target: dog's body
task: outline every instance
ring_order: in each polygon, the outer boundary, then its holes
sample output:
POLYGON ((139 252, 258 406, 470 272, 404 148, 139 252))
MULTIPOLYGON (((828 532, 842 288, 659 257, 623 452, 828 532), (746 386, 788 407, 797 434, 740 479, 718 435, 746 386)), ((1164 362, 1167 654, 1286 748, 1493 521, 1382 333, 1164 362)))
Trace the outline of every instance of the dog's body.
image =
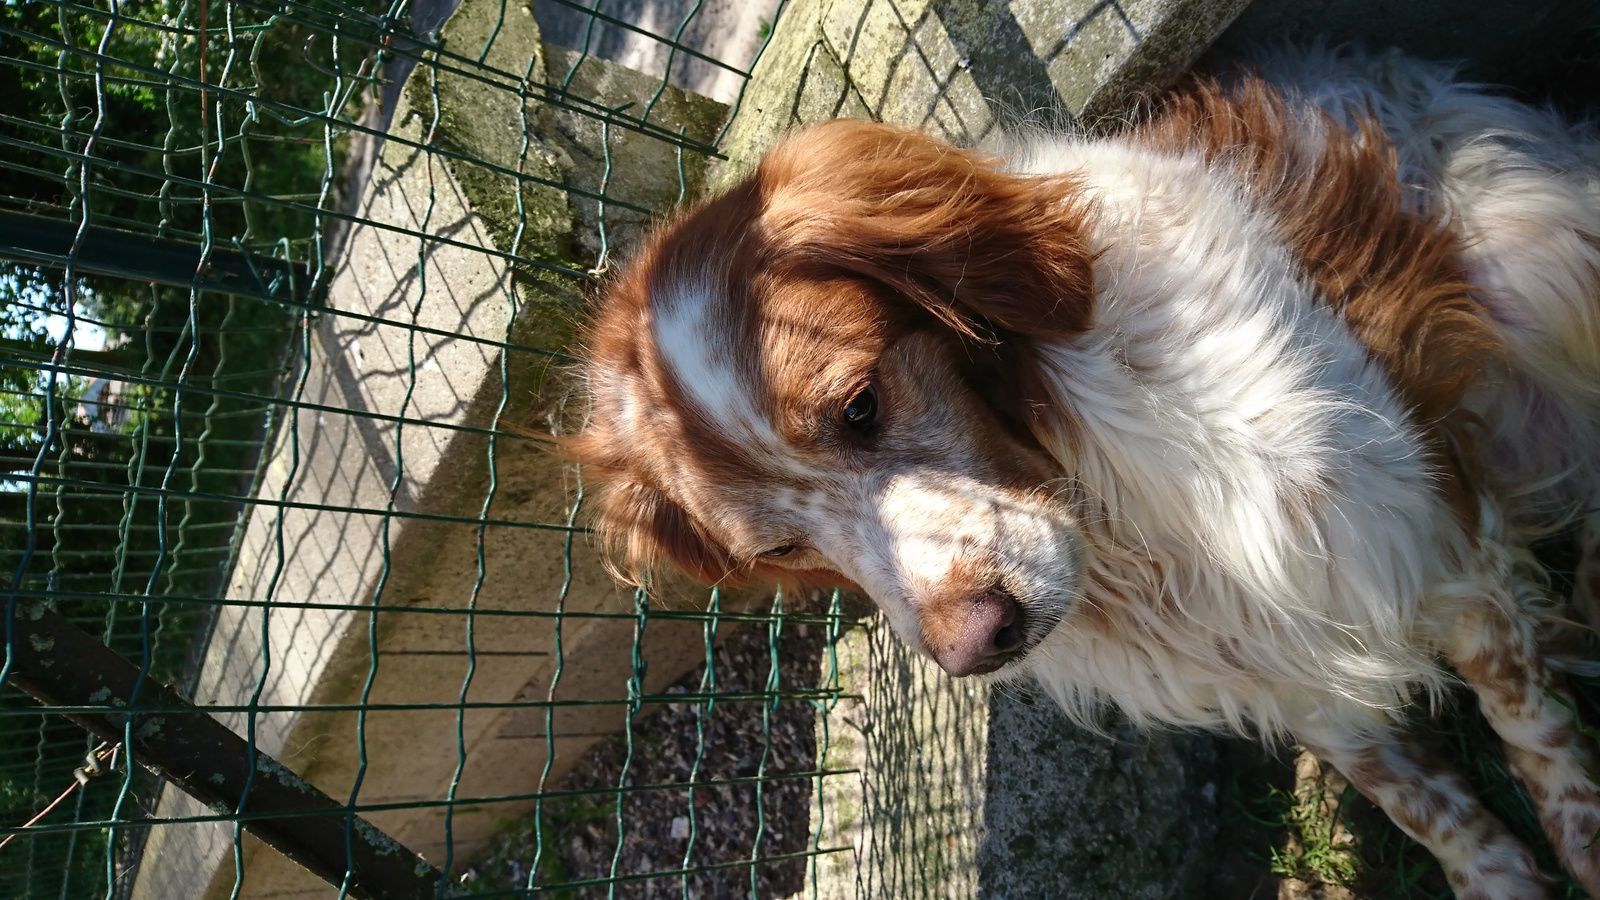
POLYGON ((1039 138, 1004 165, 886 126, 834 122, 793 136, 749 180, 665 228, 605 298, 585 348, 593 417, 574 449, 607 486, 600 518, 632 573, 666 562, 701 578, 854 584, 873 596, 897 630, 955 674, 1030 675, 1080 719, 1110 702, 1136 721, 1292 736, 1322 755, 1439 857, 1459 895, 1501 898, 1541 894, 1531 856, 1473 797, 1465 781, 1432 761, 1400 734, 1403 710, 1446 684, 1445 661, 1475 689, 1569 872, 1600 895, 1596 761, 1559 698, 1539 640, 1558 620, 1526 558, 1525 535, 1573 520, 1600 495, 1600 145, 1547 114, 1450 83, 1446 72, 1414 61, 1315 52, 1268 61, 1260 78, 1188 90, 1116 139, 1039 138))

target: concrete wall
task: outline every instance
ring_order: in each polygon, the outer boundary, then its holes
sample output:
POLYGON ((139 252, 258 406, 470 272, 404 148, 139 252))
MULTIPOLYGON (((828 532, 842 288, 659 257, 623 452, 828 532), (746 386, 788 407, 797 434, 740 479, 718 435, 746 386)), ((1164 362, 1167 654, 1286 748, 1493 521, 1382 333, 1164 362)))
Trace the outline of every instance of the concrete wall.
POLYGON ((699 52, 700 57, 607 21, 596 19, 586 11, 549 0, 535 0, 531 6, 547 41, 579 51, 586 47, 596 56, 640 72, 665 75, 673 85, 723 103, 733 103, 745 83, 741 73, 749 70, 782 0, 607 0, 601 8, 605 15, 663 36, 674 37, 679 45, 699 52), (707 62, 705 55, 722 64, 707 62))
POLYGON ((1246 5, 1246 0, 1033 0, 999 4, 970 0, 798 0, 791 2, 743 100, 723 147, 734 163, 717 176, 722 179, 743 170, 780 134, 799 123, 835 116, 870 118, 920 127, 964 145, 990 146, 1004 127, 1021 122, 1060 126, 1097 126, 1120 117, 1139 96, 1182 74, 1246 5))

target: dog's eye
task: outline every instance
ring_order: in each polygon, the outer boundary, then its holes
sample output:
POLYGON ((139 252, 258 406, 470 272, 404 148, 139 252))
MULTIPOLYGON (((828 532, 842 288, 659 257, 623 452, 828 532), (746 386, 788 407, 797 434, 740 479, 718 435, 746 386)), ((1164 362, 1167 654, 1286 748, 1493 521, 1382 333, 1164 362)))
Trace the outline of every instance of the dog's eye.
POLYGON ((791 555, 798 549, 797 545, 783 545, 764 551, 761 555, 765 558, 769 558, 773 559, 782 558, 791 555))
POLYGON ((845 424, 857 429, 864 429, 874 422, 877 411, 877 402, 875 392, 871 386, 864 389, 848 402, 841 413, 845 424))

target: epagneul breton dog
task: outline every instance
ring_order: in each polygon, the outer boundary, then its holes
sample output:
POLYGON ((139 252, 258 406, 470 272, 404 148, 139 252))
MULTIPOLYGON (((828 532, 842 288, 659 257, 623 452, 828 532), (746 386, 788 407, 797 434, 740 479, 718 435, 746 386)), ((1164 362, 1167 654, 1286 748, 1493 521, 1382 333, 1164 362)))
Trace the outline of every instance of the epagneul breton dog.
POLYGON ((1004 159, 956 148, 911 130, 844 120, 805 128, 772 150, 751 177, 664 225, 605 292, 581 351, 591 418, 569 446, 600 493, 596 518, 627 578, 667 565, 708 583, 851 585, 871 595, 898 633, 952 674, 1034 680, 1080 720, 1112 704, 1134 721, 1292 738, 1327 760, 1440 859, 1458 896, 1503 900, 1544 894, 1530 851, 1482 806, 1465 780, 1406 737, 1404 715, 1458 677, 1473 689, 1569 873, 1600 897, 1596 752, 1578 734, 1547 639, 1572 619, 1551 600, 1526 549, 1527 535, 1590 516, 1578 608, 1592 619, 1600 480, 1600 141, 1553 115, 1452 81, 1448 70, 1406 58, 1313 51, 1272 58, 1253 75, 1191 85, 1116 138, 1037 137, 1004 159))

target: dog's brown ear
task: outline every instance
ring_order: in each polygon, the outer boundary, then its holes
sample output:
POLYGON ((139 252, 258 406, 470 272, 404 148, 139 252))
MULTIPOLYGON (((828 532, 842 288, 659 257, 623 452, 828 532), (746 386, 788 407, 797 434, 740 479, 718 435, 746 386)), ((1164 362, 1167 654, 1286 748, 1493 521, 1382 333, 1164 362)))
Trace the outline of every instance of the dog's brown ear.
POLYGON ((655 488, 624 477, 602 481, 596 494, 591 517, 604 542, 607 566, 618 579, 630 584, 642 584, 647 573, 667 567, 703 584, 730 583, 736 565, 725 550, 701 530, 681 507, 655 488))
POLYGON ((1006 334, 1056 339, 1080 333, 1090 327, 1093 310, 1093 258, 1086 239, 1085 205, 1075 201, 1071 177, 1037 177, 1005 172, 994 159, 954 147, 918 132, 880 124, 838 119, 795 134, 768 155, 754 177, 767 205, 760 226, 781 250, 821 266, 840 267, 886 285, 969 337, 1002 340, 1006 334))
POLYGON ((839 586, 854 587, 834 572, 785 569, 760 563, 739 565, 720 545, 701 530, 681 507, 656 489, 628 480, 603 482, 597 493, 597 513, 593 518, 606 546, 605 564, 613 576, 627 584, 642 585, 648 573, 661 573, 665 567, 702 585, 732 588, 759 586, 792 592, 804 589, 827 589, 839 586))

